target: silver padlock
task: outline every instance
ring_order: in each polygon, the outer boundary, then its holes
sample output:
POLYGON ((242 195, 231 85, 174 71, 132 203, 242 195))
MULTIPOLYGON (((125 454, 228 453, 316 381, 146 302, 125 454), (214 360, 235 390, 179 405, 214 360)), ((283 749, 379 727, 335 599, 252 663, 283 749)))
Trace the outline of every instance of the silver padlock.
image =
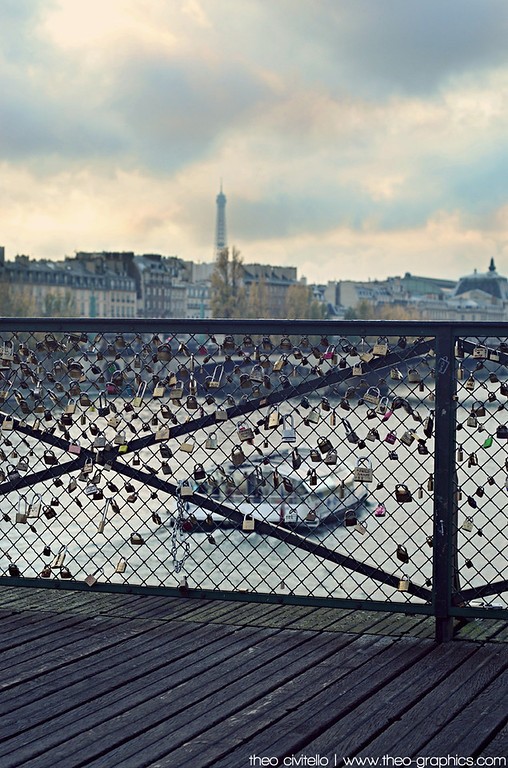
POLYGON ((211 433, 208 437, 205 444, 205 448, 208 450, 213 450, 217 448, 218 446, 217 437, 216 433, 211 433))
POLYGON ((296 435, 294 425, 294 420, 292 414, 287 414, 282 416, 282 441, 287 442, 296 442, 296 435))

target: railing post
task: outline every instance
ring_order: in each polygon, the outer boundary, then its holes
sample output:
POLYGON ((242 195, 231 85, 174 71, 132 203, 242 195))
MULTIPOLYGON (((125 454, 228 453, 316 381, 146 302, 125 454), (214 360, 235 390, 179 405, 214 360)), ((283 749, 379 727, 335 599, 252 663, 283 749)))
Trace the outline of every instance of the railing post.
POLYGON ((453 635, 453 618, 449 613, 452 596, 452 584, 456 574, 456 561, 457 539, 454 498, 456 407, 454 384, 454 368, 455 350, 453 328, 449 325, 438 329, 436 336, 436 367, 435 460, 434 510, 433 533, 433 595, 435 623, 435 638, 438 643, 450 641, 453 635))

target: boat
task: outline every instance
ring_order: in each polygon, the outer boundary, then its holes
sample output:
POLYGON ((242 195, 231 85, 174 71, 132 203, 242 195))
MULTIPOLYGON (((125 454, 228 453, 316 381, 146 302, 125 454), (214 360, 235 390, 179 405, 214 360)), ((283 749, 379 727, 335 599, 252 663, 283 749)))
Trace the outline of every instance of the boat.
POLYGON ((295 459, 295 451, 278 451, 268 456, 250 457, 239 465, 227 464, 211 468, 205 472, 205 478, 191 490, 196 494, 202 494, 240 513, 242 521, 241 525, 227 517, 203 508, 190 500, 184 501, 185 516, 181 524, 185 531, 210 531, 216 528, 241 528, 248 531, 258 520, 296 530, 314 530, 321 526, 342 523, 347 513, 356 510, 365 502, 368 492, 366 486, 355 481, 352 470, 345 464, 328 464, 323 460, 315 461, 315 454, 311 451, 300 448, 295 459))

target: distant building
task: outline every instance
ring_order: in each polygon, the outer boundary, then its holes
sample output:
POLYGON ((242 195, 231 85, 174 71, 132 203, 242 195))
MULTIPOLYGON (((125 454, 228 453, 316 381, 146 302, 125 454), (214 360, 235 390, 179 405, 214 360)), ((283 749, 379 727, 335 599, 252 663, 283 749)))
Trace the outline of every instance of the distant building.
POLYGON ((290 286, 298 284, 296 267, 281 267, 257 264, 244 264, 242 279, 245 287, 248 303, 252 296, 253 286, 260 286, 263 294, 264 312, 264 317, 277 318, 284 317, 286 304, 287 293, 290 286))

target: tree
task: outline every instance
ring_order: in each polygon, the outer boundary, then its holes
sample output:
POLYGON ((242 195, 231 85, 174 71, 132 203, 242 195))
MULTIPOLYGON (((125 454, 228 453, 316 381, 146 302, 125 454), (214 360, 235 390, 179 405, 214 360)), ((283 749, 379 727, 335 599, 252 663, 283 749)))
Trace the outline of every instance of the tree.
POLYGON ((313 298, 311 287, 301 284, 290 285, 287 291, 286 300, 285 314, 288 319, 323 319, 326 315, 326 307, 320 302, 313 298))
POLYGON ((251 318, 266 318, 268 314, 268 295, 266 282, 264 278, 262 278, 258 281, 252 282, 249 293, 247 309, 247 316, 251 318))
POLYGON ((74 317, 76 314, 76 310, 75 299, 73 295, 70 291, 65 291, 64 294, 53 292, 46 293, 44 297, 43 316, 48 317, 74 317))
POLYGON ((378 319, 391 320, 413 320, 418 319, 418 315, 415 309, 393 304, 372 304, 366 300, 362 300, 354 307, 348 308, 345 314, 345 320, 361 319, 366 320, 378 319))
POLYGON ((230 257, 228 248, 221 250, 217 256, 214 272, 211 277, 211 293, 210 304, 213 318, 222 318, 245 317, 247 308, 246 293, 242 282, 243 262, 239 251, 233 246, 230 257))
POLYGON ((20 285, 20 286, 7 283, 0 283, 0 315, 4 317, 33 317, 38 315, 33 297, 30 291, 26 286, 20 285))

